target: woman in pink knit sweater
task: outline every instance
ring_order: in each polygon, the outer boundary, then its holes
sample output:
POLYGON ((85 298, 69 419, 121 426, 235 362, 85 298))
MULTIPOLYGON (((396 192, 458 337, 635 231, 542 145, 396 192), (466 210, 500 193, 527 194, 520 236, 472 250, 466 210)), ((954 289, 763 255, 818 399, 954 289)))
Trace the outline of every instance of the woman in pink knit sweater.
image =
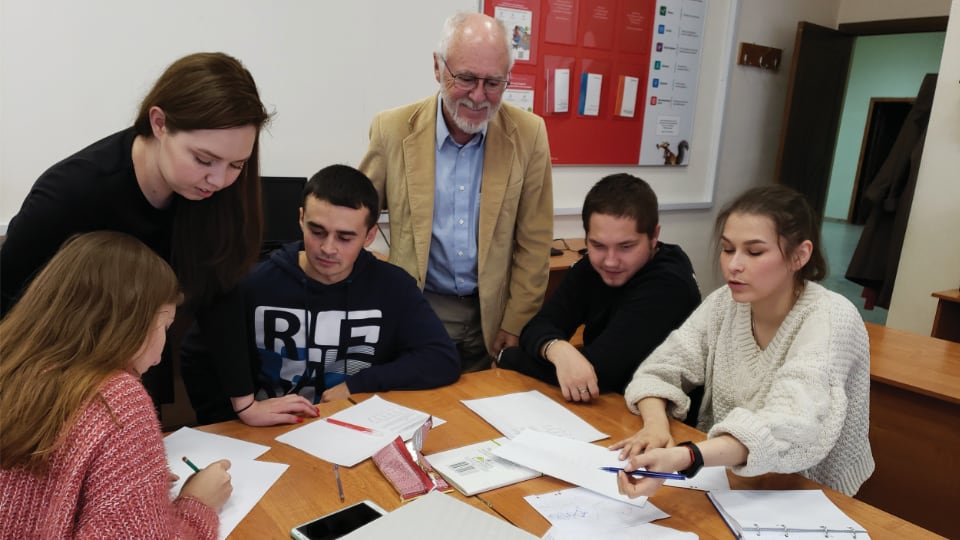
POLYGON ((20 302, 0 322, 0 416, 3 420, 3 434, 0 438, 0 538, 216 538, 218 526, 217 510, 224 504, 232 491, 227 460, 216 462, 190 478, 174 501, 169 500, 171 476, 166 461, 160 428, 151 400, 140 382, 140 376, 159 361, 166 334, 181 296, 174 272, 160 257, 132 236, 102 230, 69 239, 28 288, 20 302))

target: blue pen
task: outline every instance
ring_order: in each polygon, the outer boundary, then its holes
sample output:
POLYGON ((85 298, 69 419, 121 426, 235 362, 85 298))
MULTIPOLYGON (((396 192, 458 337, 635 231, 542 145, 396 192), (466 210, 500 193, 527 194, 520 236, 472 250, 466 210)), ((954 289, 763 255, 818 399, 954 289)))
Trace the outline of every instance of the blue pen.
POLYGON ((684 475, 677 473, 661 472, 644 470, 626 471, 622 468, 614 467, 600 467, 600 469, 604 471, 617 473, 617 472, 622 471, 631 476, 645 477, 665 479, 682 480, 687 480, 684 475))

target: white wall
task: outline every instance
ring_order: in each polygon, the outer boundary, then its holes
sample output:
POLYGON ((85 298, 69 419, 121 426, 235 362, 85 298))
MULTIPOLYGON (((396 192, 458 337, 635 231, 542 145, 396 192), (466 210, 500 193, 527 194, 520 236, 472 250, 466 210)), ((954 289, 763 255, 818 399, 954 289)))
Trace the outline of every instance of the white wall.
POLYGON ((192 51, 221 50, 240 58, 256 78, 264 102, 277 113, 269 130, 262 137, 262 170, 263 174, 306 176, 333 162, 357 163, 366 148, 369 120, 379 110, 415 100, 435 91, 431 52, 437 43, 443 18, 457 10, 478 10, 479 0, 418 0, 415 11, 407 3, 370 0, 265 2, 257 0, 167 0, 161 7, 120 0, 0 0, 0 224, 6 224, 18 209, 34 180, 49 166, 98 139, 131 125, 139 102, 168 63, 192 51))
POLYGON ((930 335, 937 301, 929 295, 935 291, 957 288, 960 284, 960 241, 957 234, 960 229, 960 183, 957 171, 960 160, 960 49, 960 0, 953 0, 933 106, 928 126, 916 189, 887 322, 888 326, 930 335))

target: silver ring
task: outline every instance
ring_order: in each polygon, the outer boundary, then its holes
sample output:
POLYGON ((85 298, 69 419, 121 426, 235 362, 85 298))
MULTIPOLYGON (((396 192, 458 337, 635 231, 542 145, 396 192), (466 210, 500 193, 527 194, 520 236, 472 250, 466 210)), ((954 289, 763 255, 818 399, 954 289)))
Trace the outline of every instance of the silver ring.
POLYGON ((585 388, 580 388, 579 391, 581 394, 588 393, 588 390, 585 388))

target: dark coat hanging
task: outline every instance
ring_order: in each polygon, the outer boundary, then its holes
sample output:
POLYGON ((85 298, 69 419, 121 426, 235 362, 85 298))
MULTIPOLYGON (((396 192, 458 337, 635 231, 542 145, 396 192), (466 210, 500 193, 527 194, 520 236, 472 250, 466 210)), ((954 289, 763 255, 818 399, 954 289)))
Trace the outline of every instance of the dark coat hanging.
POLYGON ((894 143, 888 156, 863 195, 862 203, 867 210, 867 219, 859 241, 846 273, 846 278, 869 289, 864 296, 870 297, 875 295, 875 305, 889 308, 916 184, 926 131, 934 96, 937 74, 927 74, 922 81, 915 103, 894 143))

